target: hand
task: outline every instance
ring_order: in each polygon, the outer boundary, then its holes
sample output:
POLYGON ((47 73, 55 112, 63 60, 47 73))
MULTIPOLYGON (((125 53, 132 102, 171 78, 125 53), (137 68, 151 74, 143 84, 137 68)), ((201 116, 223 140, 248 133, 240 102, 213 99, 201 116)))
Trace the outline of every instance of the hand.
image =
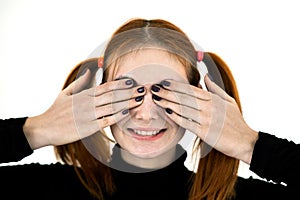
POLYGON ((83 90, 88 83, 91 77, 89 69, 87 72, 72 83, 60 93, 50 108, 42 114, 34 117, 29 117, 26 121, 23 128, 26 137, 32 149, 36 149, 48 145, 61 145, 77 141, 93 134, 99 130, 116 123, 125 117, 129 114, 128 110, 141 104, 143 99, 138 97, 143 96, 146 92, 139 87, 133 87, 133 81, 129 79, 108 82, 93 88, 83 90))
POLYGON ((205 84, 209 91, 204 91, 199 87, 191 86, 191 85, 170 80, 167 80, 167 84, 161 84, 163 85, 158 92, 151 90, 153 94, 162 98, 159 101, 154 98, 154 102, 161 107, 166 108, 166 112, 170 119, 172 120, 180 126, 194 133, 203 141, 220 152, 243 161, 249 164, 251 161, 254 145, 258 137, 258 133, 251 129, 244 120, 235 100, 208 78, 208 76, 205 76, 205 84))

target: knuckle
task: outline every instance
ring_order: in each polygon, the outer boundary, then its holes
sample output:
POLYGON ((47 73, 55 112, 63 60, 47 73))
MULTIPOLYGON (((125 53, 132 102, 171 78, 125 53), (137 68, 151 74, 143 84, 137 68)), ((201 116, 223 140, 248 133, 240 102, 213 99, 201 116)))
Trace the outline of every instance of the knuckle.
POLYGON ((125 99, 125 98, 128 99, 133 97, 138 96, 138 91, 137 93, 136 89, 128 89, 124 90, 120 91, 120 93, 121 91, 120 96, 125 99))
POLYGON ((178 96, 180 97, 180 101, 183 103, 185 102, 189 102, 192 100, 189 98, 192 98, 185 95, 181 94, 178 96))
POLYGON ((107 114, 111 113, 112 109, 112 108, 111 104, 109 104, 105 106, 104 109, 103 109, 106 114, 107 114))
POLYGON ((110 90, 115 90, 118 85, 120 85, 119 82, 115 81, 112 81, 107 83, 107 88, 110 90))
POLYGON ((109 125, 109 119, 105 117, 101 119, 101 124, 102 122, 103 127, 105 127, 109 125))
POLYGON ((105 94, 105 98, 107 99, 107 102, 111 102, 109 103, 113 102, 114 95, 113 92, 109 92, 105 94))

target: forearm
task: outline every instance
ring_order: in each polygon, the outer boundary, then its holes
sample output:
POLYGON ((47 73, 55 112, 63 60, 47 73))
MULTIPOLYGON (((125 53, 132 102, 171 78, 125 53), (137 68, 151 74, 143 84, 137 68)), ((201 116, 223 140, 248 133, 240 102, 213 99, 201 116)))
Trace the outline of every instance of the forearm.
POLYGON ((260 132, 259 137, 255 145, 251 162, 250 166, 250 170, 251 170, 263 178, 277 182, 282 182, 292 185, 299 184, 300 172, 300 146, 291 141, 284 139, 278 138, 272 135, 266 133, 260 132))
POLYGON ((23 118, 15 118, 3 120, 1 120, 0 133, 0 161, 1 163, 18 161, 27 156, 31 154, 33 151, 29 145, 23 131, 23 126, 26 120, 27 120, 27 116, 23 118))

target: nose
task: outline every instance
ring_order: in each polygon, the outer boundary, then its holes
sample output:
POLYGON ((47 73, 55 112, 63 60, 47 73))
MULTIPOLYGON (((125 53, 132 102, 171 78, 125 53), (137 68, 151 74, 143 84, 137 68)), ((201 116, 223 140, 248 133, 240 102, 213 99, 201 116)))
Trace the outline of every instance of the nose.
POLYGON ((146 86, 145 84, 146 94, 144 95, 143 102, 143 103, 137 107, 131 110, 131 116, 138 120, 145 122, 149 122, 158 118, 158 111, 159 107, 156 105, 152 99, 152 93, 150 92, 151 86, 151 84, 147 84, 146 86))

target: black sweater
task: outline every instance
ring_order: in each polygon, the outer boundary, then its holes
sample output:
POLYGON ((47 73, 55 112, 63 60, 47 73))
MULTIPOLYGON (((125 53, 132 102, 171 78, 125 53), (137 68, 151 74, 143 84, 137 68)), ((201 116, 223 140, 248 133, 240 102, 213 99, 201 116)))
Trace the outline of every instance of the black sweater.
MULTIPOLYGON (((250 168, 254 172, 261 177, 276 183, 273 183, 257 179, 239 177, 236 186, 236 199, 294 199, 300 189, 300 149, 299 145, 285 139, 281 139, 267 133, 259 132, 259 138, 255 145, 250 168)), ((0 167, 0 194, 1 200, 8 199, 83 199, 87 200, 93 198, 81 183, 72 166, 59 164, 61 163, 43 165, 36 163, 12 166, 4 166, 0 167)), ((123 199, 127 200, 142 199, 186 199, 187 196, 188 180, 193 172, 189 171, 184 165, 187 153, 185 152, 180 158, 168 166, 162 169, 145 173, 129 173, 113 170, 113 175, 117 189, 116 193, 112 199, 123 199)), ((17 161, 33 153, 24 135, 22 127, 26 118, 0 120, 0 163, 17 161)), ((119 156, 114 151, 115 156, 119 156)))

